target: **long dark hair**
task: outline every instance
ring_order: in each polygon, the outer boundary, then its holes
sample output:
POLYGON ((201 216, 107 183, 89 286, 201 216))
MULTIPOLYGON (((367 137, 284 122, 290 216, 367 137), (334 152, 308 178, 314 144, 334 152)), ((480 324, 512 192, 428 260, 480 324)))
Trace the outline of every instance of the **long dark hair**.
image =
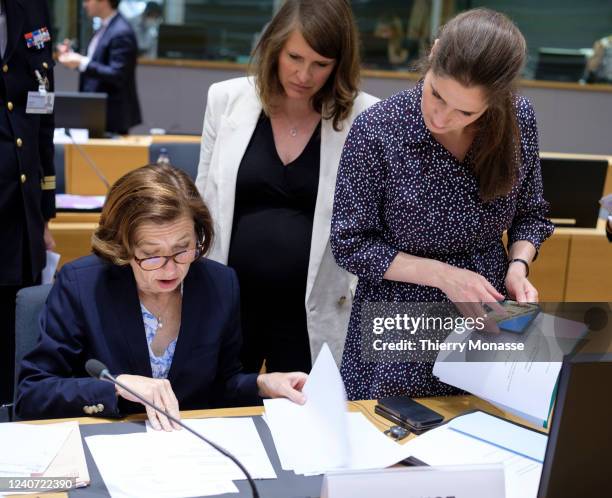
POLYGON ((431 70, 436 76, 449 77, 466 87, 481 86, 486 94, 488 109, 475 123, 478 130, 473 148, 472 164, 473 172, 479 180, 479 193, 482 200, 487 201, 509 194, 516 180, 520 158, 520 136, 514 101, 516 85, 526 58, 526 43, 522 34, 509 18, 502 14, 489 9, 480 8, 464 12, 455 17, 442 27, 437 44, 429 57, 421 62, 420 69, 424 72, 431 70))

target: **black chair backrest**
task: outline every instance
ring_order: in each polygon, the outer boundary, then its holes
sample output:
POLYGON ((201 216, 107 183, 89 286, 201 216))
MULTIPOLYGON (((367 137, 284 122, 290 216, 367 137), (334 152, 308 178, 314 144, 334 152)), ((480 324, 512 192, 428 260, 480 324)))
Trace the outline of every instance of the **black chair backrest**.
POLYGON ((556 225, 577 228, 596 228, 600 207, 598 202, 603 194, 604 186, 608 169, 608 158, 594 159, 567 158, 560 156, 558 157, 541 157, 541 164, 544 193, 544 197, 550 204, 550 211, 548 215, 556 225))
POLYGON ((16 300, 15 337, 15 391, 16 393, 17 383, 21 362, 23 358, 37 343, 40 331, 39 328, 39 317, 52 285, 46 284, 22 289, 17 293, 16 300))
POLYGON ((179 142, 169 142, 165 143, 161 142, 151 144, 149 151, 149 160, 151 164, 157 163, 162 148, 165 148, 170 160, 170 164, 182 170, 189 175, 192 180, 196 180, 200 154, 200 143, 195 143, 187 142, 183 143, 179 142))

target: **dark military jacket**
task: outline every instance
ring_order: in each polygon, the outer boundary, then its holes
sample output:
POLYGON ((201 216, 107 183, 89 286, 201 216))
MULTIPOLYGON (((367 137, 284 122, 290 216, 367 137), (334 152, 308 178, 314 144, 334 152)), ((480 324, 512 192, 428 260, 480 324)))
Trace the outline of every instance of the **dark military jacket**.
POLYGON ((26 114, 27 95, 29 91, 38 91, 39 83, 35 74, 36 69, 49 83, 49 91, 53 91, 53 74, 52 41, 45 42, 43 46, 28 46, 26 36, 44 28, 51 32, 49 13, 46 0, 2 0, 7 24, 7 45, 4 55, 0 57, 0 285, 26 285, 35 281, 45 264, 44 223, 55 215, 55 181, 53 136, 54 126, 53 115, 26 114))

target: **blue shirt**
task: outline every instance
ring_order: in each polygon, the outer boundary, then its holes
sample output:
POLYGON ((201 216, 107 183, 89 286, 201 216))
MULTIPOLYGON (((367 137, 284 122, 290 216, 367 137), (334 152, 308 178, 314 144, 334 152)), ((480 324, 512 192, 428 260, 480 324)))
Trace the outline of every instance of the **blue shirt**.
POLYGON ((152 373, 153 378, 159 379, 163 379, 167 378, 172 362, 176 346, 177 339, 173 340, 168 346, 161 356, 156 356, 152 350, 151 346, 159 325, 158 319, 140 302, 141 311, 145 330, 152 373))

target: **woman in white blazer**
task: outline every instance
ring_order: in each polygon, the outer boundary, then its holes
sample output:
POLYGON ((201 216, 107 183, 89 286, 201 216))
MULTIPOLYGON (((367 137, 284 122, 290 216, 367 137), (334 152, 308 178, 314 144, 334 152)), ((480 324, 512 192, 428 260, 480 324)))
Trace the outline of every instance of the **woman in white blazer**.
POLYGON ((239 78, 214 84, 209 89, 204 121, 200 161, 196 184, 216 221, 215 238, 209 257, 233 267, 237 272, 241 288, 241 310, 244 341, 242 358, 246 371, 258 371, 265 359, 268 371, 308 371, 323 343, 327 341, 338 363, 341 356, 351 308, 353 276, 337 266, 330 250, 329 238, 334 189, 338 165, 346 136, 355 117, 379 99, 358 91, 359 66, 358 37, 349 2, 345 0, 287 0, 265 29, 254 52, 251 77, 239 78))

